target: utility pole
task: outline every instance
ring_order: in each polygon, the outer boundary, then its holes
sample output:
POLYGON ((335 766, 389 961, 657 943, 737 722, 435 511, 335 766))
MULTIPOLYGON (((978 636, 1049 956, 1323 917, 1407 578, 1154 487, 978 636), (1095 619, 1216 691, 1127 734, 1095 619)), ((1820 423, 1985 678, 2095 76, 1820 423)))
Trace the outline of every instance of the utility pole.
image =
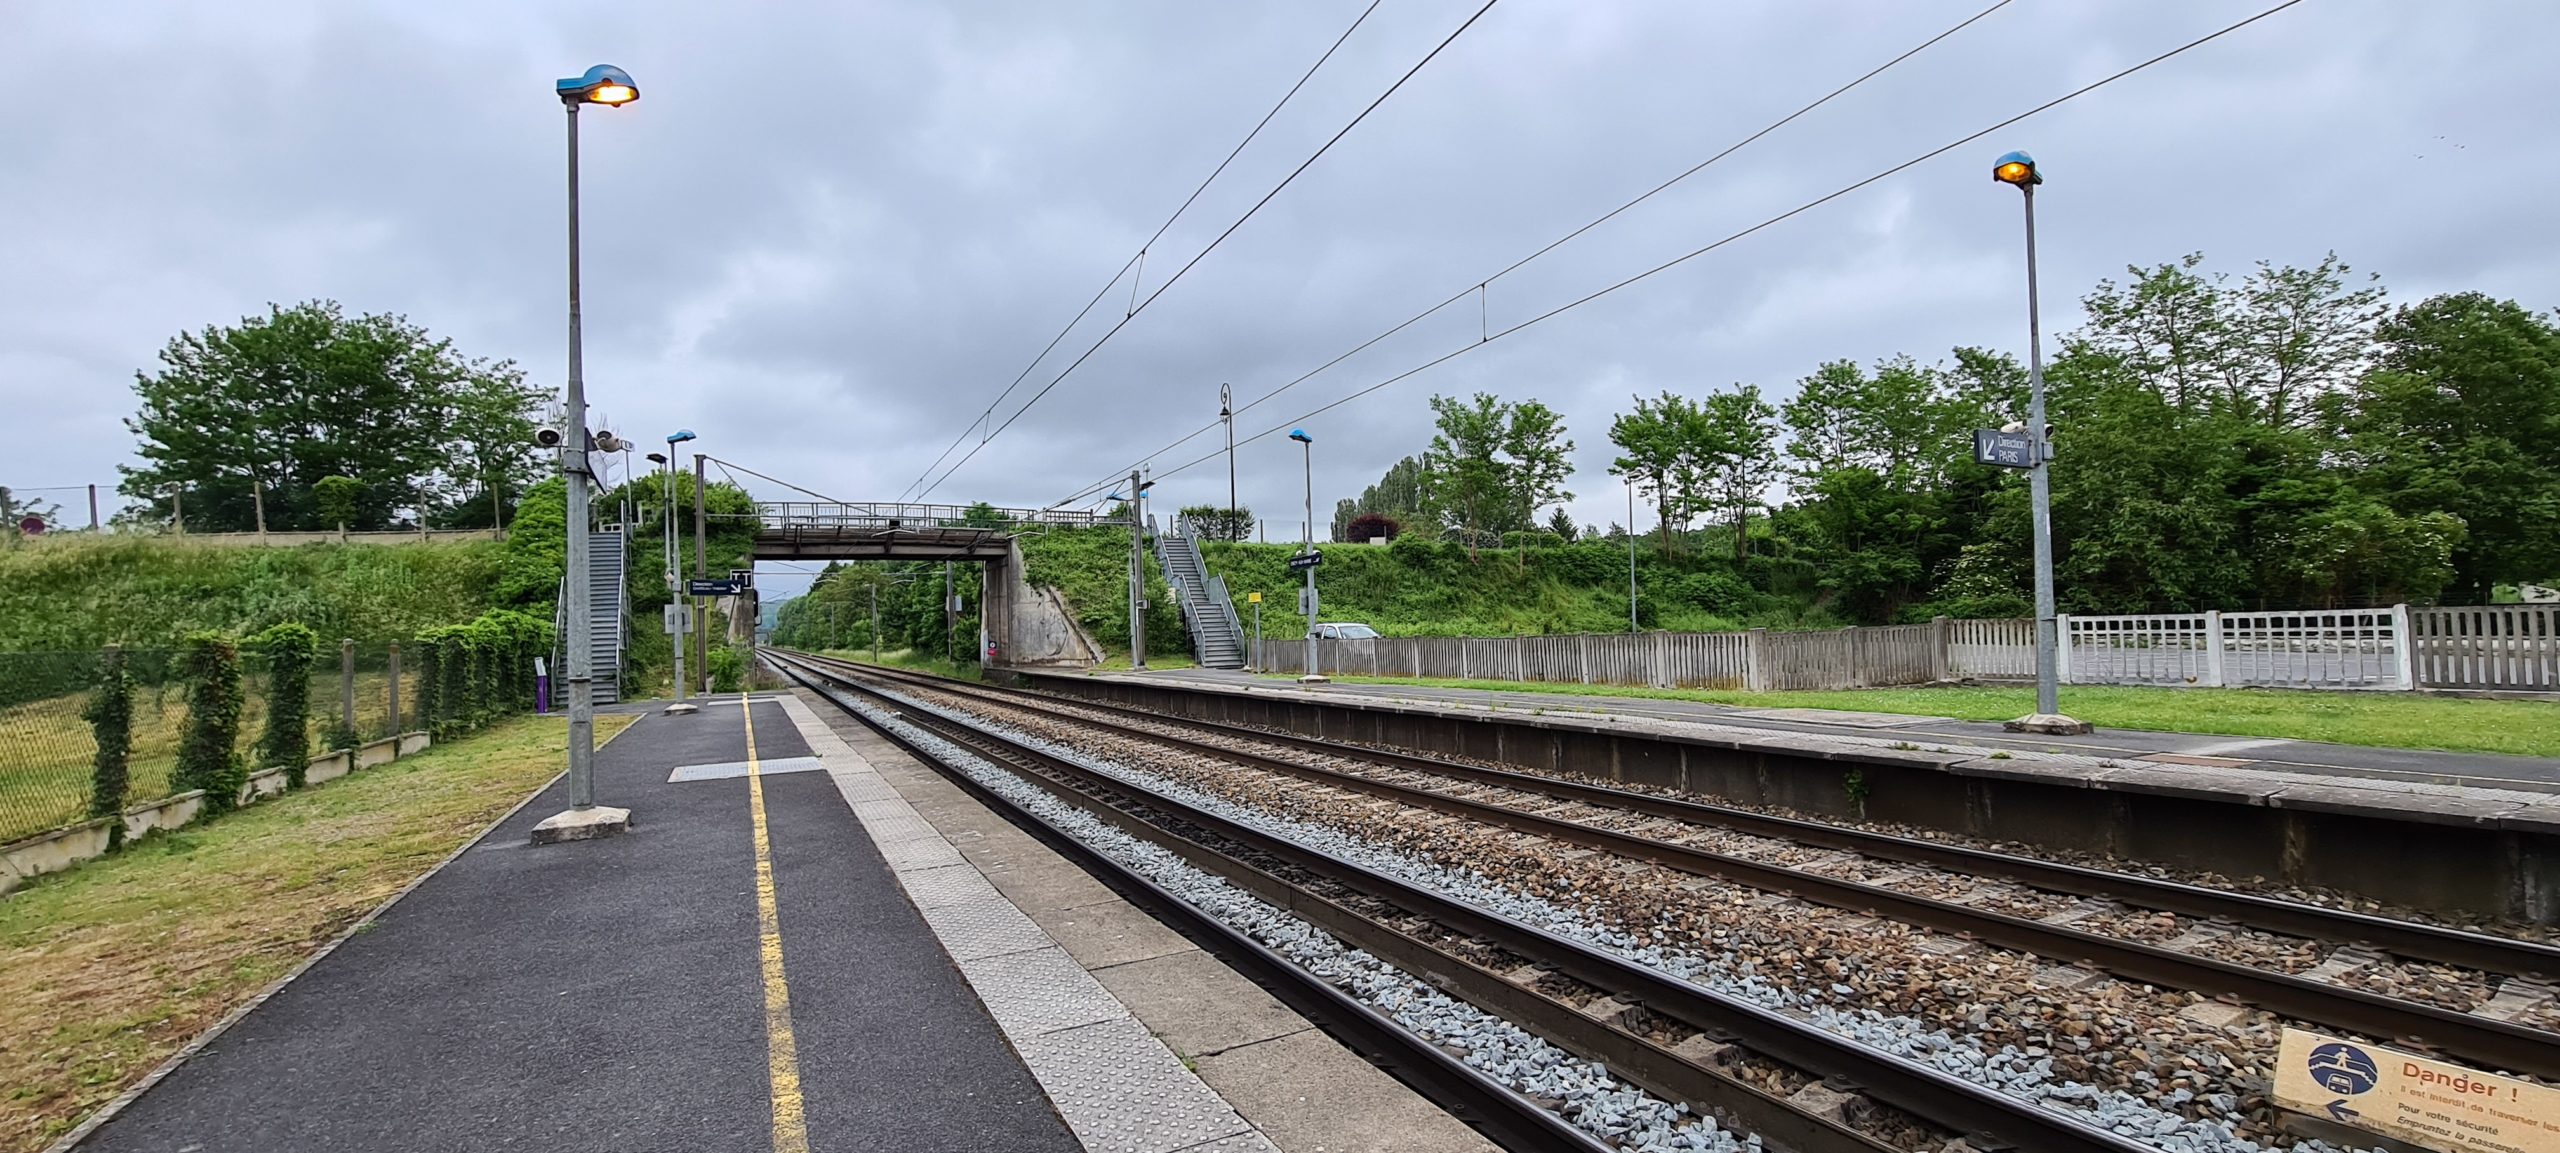
POLYGON ((1129 511, 1132 547, 1129 574, 1130 587, 1129 598, 1131 650, 1132 671, 1145 670, 1145 640, 1144 636, 1145 590, 1143 578, 1144 531, 1141 516, 1143 491, 1140 472, 1134 469, 1130 475, 1130 492, 1129 511))
POLYGON ((955 641, 957 598, 954 586, 954 564, 946 559, 944 573, 943 608, 946 630, 946 661, 957 662, 953 650, 955 641))
POLYGON ((1312 438, 1302 429, 1292 429, 1289 438, 1302 443, 1306 490, 1305 519, 1303 523, 1303 554, 1309 562, 1303 568, 1305 579, 1302 608, 1305 619, 1305 639, 1304 669, 1299 679, 1301 683, 1324 683, 1326 679, 1319 670, 1319 652, 1317 626, 1321 608, 1316 583, 1316 561, 1318 557, 1312 538, 1312 438))
MULTIPOLYGON (((697 452, 693 457, 695 466, 694 507, 694 536, 695 540, 694 575, 695 579, 707 579, 707 539, 705 493, 705 455, 697 452)), ((695 627, 694 643, 697 673, 703 678, 702 692, 710 693, 709 668, 707 654, 707 613, 704 601, 694 598, 692 620, 695 627)))
POLYGON ((880 582, 875 578, 869 585, 871 632, 870 638, 873 662, 875 665, 880 663, 880 625, 878 599, 877 595, 880 582))
POLYGON ((1638 620, 1638 593, 1634 493, 1631 477, 1627 485, 1628 515, 1626 527, 1628 546, 1629 578, 1629 617, 1631 634, 1640 631, 1638 620))

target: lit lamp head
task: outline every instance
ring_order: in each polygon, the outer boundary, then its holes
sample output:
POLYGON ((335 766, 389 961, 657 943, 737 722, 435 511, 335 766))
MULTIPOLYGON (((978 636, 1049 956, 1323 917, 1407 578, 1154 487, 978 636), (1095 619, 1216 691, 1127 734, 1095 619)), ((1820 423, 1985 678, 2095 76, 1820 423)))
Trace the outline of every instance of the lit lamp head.
POLYGON ((1292 429, 1288 435, 1289 439, 1307 444, 1312 444, 1312 438, 1302 429, 1292 429))
POLYGON ((1993 175, 1996 181, 2019 187, 2023 190, 2042 183, 2042 178, 2032 157, 2024 151, 2013 151, 1998 158, 1995 164, 1993 175))
POLYGON ((554 88, 565 105, 598 104, 608 106, 618 106, 636 101, 639 96, 636 84, 626 72, 615 66, 600 63, 588 69, 581 76, 557 80, 554 88))

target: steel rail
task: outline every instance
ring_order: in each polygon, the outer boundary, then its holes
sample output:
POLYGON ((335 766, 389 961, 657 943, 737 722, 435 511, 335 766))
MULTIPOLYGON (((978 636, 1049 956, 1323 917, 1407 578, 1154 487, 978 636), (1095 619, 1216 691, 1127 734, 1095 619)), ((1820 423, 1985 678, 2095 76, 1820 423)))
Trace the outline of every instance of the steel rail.
POLYGON ((2126 1138, 2064 1112, 2042 1107, 1869 1046, 1527 923, 1475 906, 1196 807, 1150 789, 861 684, 854 675, 786 659, 828 681, 879 698, 907 719, 972 749, 1001 750, 1005 761, 1040 765, 1038 776, 1063 776, 1088 787, 1127 796, 1143 807, 1529 958, 1532 962, 1707 1033, 1963 1134, 1981 1135, 1996 1144, 2059 1153, 2158 1153, 2154 1147, 2126 1138))
POLYGON ((1553 777, 1208 720, 1150 712, 1123 705, 1032 690, 924 678, 931 683, 1064 704, 1421 772, 1442 775, 1666 818, 1701 823, 1909 864, 1933 866, 2008 880, 2049 891, 2101 899, 2316 940, 2352 943, 2395 956, 2538 980, 2560 976, 2560 947, 2276 898, 2025 857, 1553 777))
MULTIPOLYGON (((1391 1069, 1399 1078, 1512 1153, 1607 1153, 1612 1147, 1567 1123, 1563 1118, 1474 1069, 1236 929, 1224 924, 1041 818, 990 791, 931 751, 848 707, 780 659, 784 673, 841 708, 1045 842, 1270 991, 1294 1009, 1391 1069)), ((956 733, 937 732, 956 741, 956 733)), ((1025 778, 1039 784, 1036 772, 1025 778)))
POLYGON ((1890 918, 2046 957, 2078 961, 2124 978, 2213 995, 2228 995, 2284 1016, 2541 1077, 2560 1077, 2560 1038, 2549 1031, 2149 944, 1645 837, 1560 818, 1062 712, 1057 708, 955 689, 944 680, 931 689, 1024 711, 1327 785, 1553 838, 1696 874, 1805 898, 1827 906, 1890 918))

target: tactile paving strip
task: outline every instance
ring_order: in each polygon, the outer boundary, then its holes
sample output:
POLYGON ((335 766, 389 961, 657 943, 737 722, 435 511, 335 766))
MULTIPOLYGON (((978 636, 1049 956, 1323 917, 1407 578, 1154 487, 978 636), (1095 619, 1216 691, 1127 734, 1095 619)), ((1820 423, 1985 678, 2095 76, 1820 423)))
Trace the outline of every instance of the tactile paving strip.
POLYGON ((918 840, 943 840, 941 833, 915 813, 903 800, 862 803, 853 806, 855 814, 875 841, 883 843, 918 840))
POLYGON ((898 875, 910 899, 918 909, 930 911, 1000 899, 1000 894, 979 870, 965 863, 928 869, 910 870, 898 875))
POLYGON ((840 792, 849 803, 858 807, 865 804, 888 802, 903 802, 895 788, 874 772, 846 771, 837 774, 836 779, 840 792))
POLYGON ((1250 1132, 1245 1123, 1224 1101, 1187 1070, 1133 1018, 1122 1018, 1049 1034, 1017 1043, 1025 1060, 1035 1069, 1057 1108, 1088 1153, 1171 1153, 1250 1132))
POLYGON ((1176 1153, 1280 1153, 1279 1148, 1258 1132, 1249 1131, 1231 1136, 1219 1138, 1193 1146, 1184 1147, 1176 1153))
MULTIPOLYGON (((1038 1036, 1114 1019, 1134 1021, 1120 1003, 1060 948, 1053 947, 964 962, 959 966, 1000 1027, 1019 1046, 1038 1036)), ((1032 1061, 1033 1070, 1045 1083, 1048 1076, 1039 1062, 1032 1061)))
POLYGON ((923 914, 953 960, 963 962, 1046 947, 1053 943, 1047 934, 1017 908, 990 888, 989 900, 972 903, 921 908, 923 914))
POLYGON ((930 839, 917 839, 898 841, 874 841, 877 847, 892 870, 900 873, 965 863, 965 859, 956 848, 938 837, 930 839))

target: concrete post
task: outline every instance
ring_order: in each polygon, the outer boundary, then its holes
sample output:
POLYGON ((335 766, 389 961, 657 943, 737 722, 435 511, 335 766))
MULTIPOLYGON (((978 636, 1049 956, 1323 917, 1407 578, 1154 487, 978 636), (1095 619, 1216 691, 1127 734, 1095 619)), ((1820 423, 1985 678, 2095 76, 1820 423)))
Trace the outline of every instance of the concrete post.
POLYGON ((1931 625, 1932 629, 1931 639, 1933 656, 1932 681, 1954 680, 1951 657, 1951 621, 1946 615, 1932 617, 1931 625))
POLYGON ((1590 637, 1587 633, 1577 636, 1577 657, 1580 682, 1585 685, 1592 684, 1589 655, 1590 637))
POLYGON ((356 642, 351 638, 342 638, 340 651, 341 661, 341 716, 343 733, 352 734, 356 732, 355 680, 356 676, 356 642))
POLYGON ((2056 666, 2058 682, 2064 684, 2075 683, 2072 657, 2073 649, 2071 637, 2071 614, 2058 614, 2055 619, 2054 633, 2057 640, 2056 666))
POLYGON ((2415 670, 2413 634, 2410 608, 2405 602, 2392 606, 2392 631, 2394 654, 2394 671, 2396 687, 2402 690, 2413 690, 2418 687, 2415 670))
POLYGON ((389 735, 395 737, 404 731, 402 723, 401 680, 401 650, 397 640, 387 643, 387 712, 390 730, 389 735))
POLYGON ((1654 688, 1669 688, 1668 657, 1668 641, 1670 634, 1666 632, 1657 632, 1652 634, 1651 671, 1651 682, 1654 688))
POLYGON ((2209 610, 2205 613, 2204 640, 2206 659, 2206 670, 2203 683, 2210 686, 2219 687, 2226 684, 2223 620, 2221 610, 2209 610))
POLYGON ((1769 684, 1764 661, 1764 651, 1768 629, 1754 628, 1745 633, 1745 687, 1749 692, 1768 692, 1769 684))

